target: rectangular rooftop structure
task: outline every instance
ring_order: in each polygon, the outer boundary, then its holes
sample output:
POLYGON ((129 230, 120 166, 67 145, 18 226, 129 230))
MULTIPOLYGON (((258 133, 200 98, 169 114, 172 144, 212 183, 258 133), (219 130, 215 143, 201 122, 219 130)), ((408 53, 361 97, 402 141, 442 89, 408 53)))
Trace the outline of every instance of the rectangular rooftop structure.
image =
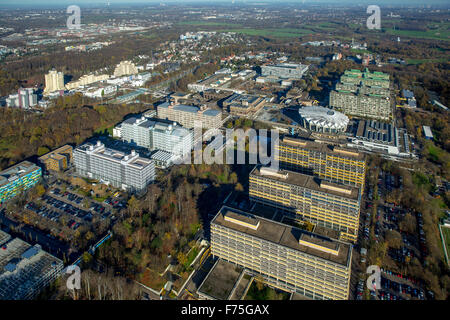
POLYGON ((330 182, 326 182, 312 176, 296 172, 284 170, 279 170, 278 174, 268 175, 264 173, 264 167, 258 166, 253 169, 250 175, 259 176, 265 176, 271 179, 301 187, 311 190, 319 191, 356 200, 358 200, 360 191, 358 187, 348 187, 338 184, 330 182))
MULTIPOLYGON (((2 244, 0 251, 0 300, 26 300, 35 298, 41 291, 59 277, 63 268, 63 261, 42 250, 39 245, 33 246, 17 238, 2 244)), ((2 234, 0 231, 0 238, 2 234)))
POLYGON ((239 215, 232 211, 227 211, 224 216, 224 219, 227 221, 255 230, 257 230, 259 225, 259 220, 252 216, 248 215, 239 215))

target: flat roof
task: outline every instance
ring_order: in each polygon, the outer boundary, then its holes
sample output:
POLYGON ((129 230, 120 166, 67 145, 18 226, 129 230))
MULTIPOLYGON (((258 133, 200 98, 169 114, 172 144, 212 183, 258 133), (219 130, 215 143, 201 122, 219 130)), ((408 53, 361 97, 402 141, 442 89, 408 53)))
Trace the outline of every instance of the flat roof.
POLYGON ((201 294, 205 294, 215 299, 220 300, 226 300, 228 299, 240 276, 244 269, 243 268, 219 258, 204 280, 200 286, 197 291, 201 294))
POLYGON ((331 154, 348 158, 355 160, 359 160, 363 161, 365 159, 365 155, 352 149, 348 149, 343 147, 333 145, 305 139, 300 137, 295 137, 284 135, 280 141, 280 145, 287 145, 291 147, 298 147, 304 149, 331 154))
POLYGON ((23 299, 30 290, 34 286, 54 268, 63 268, 63 262, 59 259, 44 251, 38 245, 32 246, 26 242, 16 238, 3 245, 5 248, 0 248, 0 300, 10 300, 23 299))
POLYGON ((212 223, 250 235, 306 254, 348 267, 351 248, 349 244, 340 242, 332 239, 305 231, 298 228, 270 220, 236 209, 223 206, 211 222, 212 223), (234 213, 246 216, 250 215, 260 223, 256 230, 231 222, 225 220, 225 215, 232 210, 234 213), (309 246, 300 244, 302 238, 308 242, 316 245, 320 247, 337 249, 337 254, 335 254, 309 246))
POLYGON ((49 158, 56 158, 65 157, 61 154, 72 152, 73 151, 73 147, 69 145, 65 145, 48 153, 38 158, 38 160, 42 162, 48 159, 49 158))
POLYGON ((266 167, 259 166, 255 166, 255 168, 251 171, 250 176, 258 176, 284 183, 303 187, 307 189, 321 192, 348 199, 357 200, 359 199, 359 188, 334 183, 323 180, 316 177, 292 171, 284 170, 279 170, 274 174, 263 174, 260 169, 266 167))
POLYGON ((11 237, 9 234, 1 230, 0 231, 0 246, 4 243, 8 241, 11 237))
POLYGON ((0 172, 0 186, 1 186, 5 185, 18 178, 20 178, 25 175, 36 170, 40 170, 40 167, 28 161, 24 161, 19 163, 0 172))

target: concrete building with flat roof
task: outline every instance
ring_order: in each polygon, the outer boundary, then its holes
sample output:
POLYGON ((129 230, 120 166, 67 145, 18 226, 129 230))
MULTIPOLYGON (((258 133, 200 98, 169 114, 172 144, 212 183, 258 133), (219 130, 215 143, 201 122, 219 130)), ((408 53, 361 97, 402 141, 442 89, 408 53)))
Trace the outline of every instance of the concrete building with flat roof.
POLYGON ((228 109, 228 110, 232 115, 243 116, 248 116, 253 114, 258 111, 264 106, 265 102, 265 98, 255 95, 249 95, 233 94, 232 96, 227 98, 223 103, 223 107, 228 109))
POLYGON ((223 206, 211 222, 211 251, 212 255, 247 269, 250 274, 261 277, 270 285, 281 289, 299 293, 313 299, 330 299, 343 300, 348 299, 350 281, 352 249, 351 245, 293 227, 244 212, 240 210, 223 206))
POLYGON ((33 299, 45 288, 59 277, 63 269, 63 262, 59 259, 41 249, 39 245, 33 246, 17 238, 11 240, 10 236, 0 230, 0 300, 26 300, 33 299))
POLYGON ((220 128, 222 125, 222 115, 221 111, 204 107, 191 106, 178 104, 178 105, 171 103, 167 102, 157 106, 157 112, 158 118, 173 121, 180 123, 183 127, 190 128, 188 129, 194 128, 195 122, 197 121, 202 123, 202 128, 210 129, 213 128, 220 128))
POLYGON ((38 158, 38 160, 47 171, 62 171, 67 169, 73 160, 73 148, 69 145, 65 145, 38 158))
POLYGON ((279 152, 275 156, 279 163, 281 168, 284 169, 317 176, 322 179, 332 182, 359 187, 363 190, 365 181, 366 163, 364 154, 357 151, 328 144, 304 139, 297 137, 284 136, 276 147, 279 152))
POLYGON ((0 204, 12 198, 18 194, 22 192, 27 190, 35 185, 40 181, 42 174, 41 168, 36 165, 32 163, 27 161, 22 162, 17 164, 0 172, 0 204))
POLYGON ((339 232, 339 238, 346 241, 355 242, 358 235, 361 193, 359 188, 341 185, 322 180, 316 177, 295 172, 283 170, 277 171, 267 167, 256 166, 250 173, 249 182, 249 192, 250 200, 277 208, 286 216, 292 219, 309 222, 318 226, 335 230, 339 232))
POLYGON ((406 129, 397 128, 393 123, 389 123, 372 120, 359 120, 358 123, 356 132, 354 137, 350 138, 349 137, 350 143, 346 144, 350 147, 372 152, 376 152, 389 155, 403 157, 408 157, 412 156, 410 139, 406 129))
POLYGON ((364 72, 357 70, 347 70, 341 77, 340 82, 336 84, 335 90, 331 91, 330 96, 329 103, 331 107, 348 115, 351 116, 376 119, 386 121, 392 119, 392 108, 390 96, 390 85, 389 74, 385 74, 380 72, 371 72, 367 70, 364 72))
POLYGON ((107 148, 100 141, 95 145, 88 143, 78 147, 74 151, 74 162, 77 173, 84 177, 100 180, 102 182, 127 191, 134 192, 139 192, 144 190, 155 178, 155 166, 154 161, 149 159, 140 157, 134 150, 129 155, 119 151, 107 148))
POLYGON ((144 116, 140 118, 133 117, 126 120, 120 125, 121 129, 120 134, 122 139, 128 142, 148 149, 152 151, 157 150, 165 151, 178 156, 184 156, 190 153, 193 147, 193 134, 192 130, 187 129, 172 121, 154 118, 147 118, 144 116))
POLYGON ((280 79, 291 79, 298 80, 302 79, 303 75, 305 74, 309 67, 308 65, 288 63, 282 63, 278 64, 261 66, 261 75, 265 77, 270 76, 274 76, 280 79))

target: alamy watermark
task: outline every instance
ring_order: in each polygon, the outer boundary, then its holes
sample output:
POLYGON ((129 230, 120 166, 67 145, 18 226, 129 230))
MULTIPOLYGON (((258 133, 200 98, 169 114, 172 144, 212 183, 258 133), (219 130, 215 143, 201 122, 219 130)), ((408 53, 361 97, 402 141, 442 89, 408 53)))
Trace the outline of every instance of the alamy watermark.
MULTIPOLYGON (((261 164, 275 170, 279 169, 278 153, 279 135, 278 130, 271 129, 269 134, 269 130, 265 129, 256 130, 251 128, 245 131, 242 129, 226 129, 224 134, 220 129, 209 129, 203 134, 202 122, 196 121, 194 125, 193 146, 193 160, 190 152, 185 152, 184 156, 179 158, 174 161, 175 164, 247 164, 246 154, 248 153, 248 164, 261 164), (203 142, 211 141, 203 150, 203 142), (269 153, 269 144, 270 146, 270 156, 269 153)), ((184 141, 180 141, 174 146, 174 150, 182 151, 185 148, 184 141)))
POLYGON ((380 30, 381 28, 381 10, 379 6, 375 5, 369 5, 367 9, 367 13, 372 15, 368 17, 366 24, 368 29, 372 30, 375 29, 380 30))
POLYGON ((367 269, 365 273, 370 274, 367 279, 366 283, 367 287, 370 291, 375 291, 381 288, 381 270, 379 266, 375 265, 370 265, 367 269))
POLYGON ((77 290, 81 289, 81 268, 76 265, 69 265, 66 270, 66 274, 70 274, 66 282, 66 287, 70 290, 72 290, 77 289, 77 290))
POLYGON ((75 5, 70 5, 67 9, 67 14, 71 14, 67 19, 67 28, 71 30, 74 30, 81 29, 81 10, 79 6, 75 5))

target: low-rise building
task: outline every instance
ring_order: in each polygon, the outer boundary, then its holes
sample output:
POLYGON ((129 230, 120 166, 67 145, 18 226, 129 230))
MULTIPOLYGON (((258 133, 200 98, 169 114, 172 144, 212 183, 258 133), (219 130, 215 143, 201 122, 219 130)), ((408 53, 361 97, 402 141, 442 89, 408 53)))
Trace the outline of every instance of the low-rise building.
POLYGON ((11 238, 8 234, 0 230, 0 300, 29 300, 33 299, 44 289, 56 280, 61 274, 64 266, 61 260, 46 252, 38 245, 33 246, 17 238, 10 240, 11 238))
POLYGON ((265 104, 265 99, 262 97, 254 95, 248 95, 234 94, 223 102, 223 107, 228 109, 228 110, 232 115, 241 116, 248 116, 253 114, 260 110, 265 104))
POLYGON ((0 204, 12 198, 23 191, 27 190, 35 185, 40 181, 42 174, 41 168, 34 164, 28 161, 24 161, 0 172, 0 204))
POLYGON ((305 74, 309 67, 308 65, 288 63, 280 63, 280 64, 261 66, 261 75, 265 77, 268 76, 274 76, 280 79, 291 79, 298 80, 302 79, 303 75, 305 74))
POLYGON ((358 120, 357 130, 354 137, 350 138, 349 139, 348 147, 364 149, 369 151, 381 153, 394 156, 407 157, 411 157, 411 144, 409 136, 406 129, 397 128, 394 124, 390 123, 381 122, 373 120, 358 120))
POLYGON ((342 133, 346 131, 349 122, 349 118, 344 114, 334 110, 328 108, 317 106, 312 106, 310 107, 304 107, 299 109, 299 113, 301 121, 301 125, 306 128, 312 131, 326 133, 342 133))
POLYGON ((38 160, 43 166, 47 171, 63 171, 67 169, 72 162, 73 158, 73 149, 70 145, 66 145, 59 148, 40 157, 38 160))

